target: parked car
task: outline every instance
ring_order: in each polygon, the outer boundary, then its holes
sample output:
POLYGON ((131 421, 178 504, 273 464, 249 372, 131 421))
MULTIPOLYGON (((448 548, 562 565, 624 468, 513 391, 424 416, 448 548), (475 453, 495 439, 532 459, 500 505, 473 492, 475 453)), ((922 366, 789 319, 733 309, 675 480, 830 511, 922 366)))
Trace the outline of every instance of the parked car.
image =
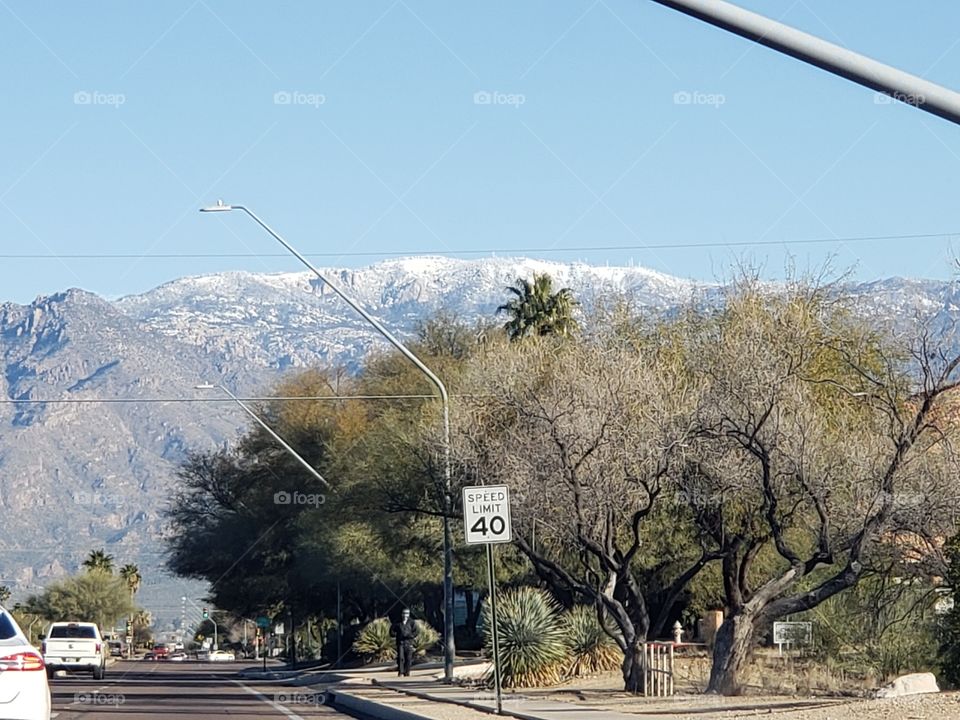
POLYGON ((49 720, 51 709, 51 696, 44 661, 40 652, 32 646, 11 615, 0 606, 0 717, 15 720, 49 720))
POLYGON ((92 673, 94 679, 103 679, 105 673, 107 648, 97 625, 93 623, 75 622, 55 622, 50 625, 45 636, 41 636, 43 657, 48 676, 52 678, 57 670, 79 671, 92 673))
POLYGON ((235 657, 234 652, 222 650, 214 650, 209 653, 208 661, 213 662, 230 662, 235 661, 235 657))

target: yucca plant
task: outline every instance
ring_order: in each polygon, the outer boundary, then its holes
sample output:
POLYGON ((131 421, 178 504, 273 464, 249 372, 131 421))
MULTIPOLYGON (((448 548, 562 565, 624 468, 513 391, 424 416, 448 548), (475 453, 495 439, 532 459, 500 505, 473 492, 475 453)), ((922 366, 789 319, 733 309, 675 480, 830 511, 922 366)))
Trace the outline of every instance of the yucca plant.
POLYGON ((578 605, 563 615, 563 619, 570 656, 566 670, 567 676, 578 677, 618 669, 622 666, 623 654, 615 641, 605 632, 598 619, 595 608, 585 605, 578 605))
MULTIPOLYGON (((555 685, 562 681, 564 666, 568 658, 566 635, 558 604, 550 595, 539 589, 522 587, 504 592, 498 600, 497 624, 499 640, 501 680, 504 687, 531 687, 555 685)), ((492 622, 489 603, 485 603, 483 611, 484 636, 486 651, 492 655, 492 622)))
MULTIPOLYGON (((396 659, 396 638, 391 636, 390 632, 392 625, 388 618, 377 618, 362 629, 353 645, 353 650, 370 662, 386 662, 396 659)), ((427 623, 419 619, 414 621, 418 630, 414 643, 414 656, 419 657, 424 655, 439 641, 439 635, 435 629, 427 623)))
POLYGON ((419 619, 414 621, 418 632, 414 642, 414 657, 420 657, 425 656, 427 652, 436 645, 440 638, 439 633, 428 623, 419 619))
POLYGON ((391 624, 388 618, 377 618, 370 622, 361 630, 353 644, 353 650, 368 662, 385 662, 396 658, 395 639, 390 635, 391 624))

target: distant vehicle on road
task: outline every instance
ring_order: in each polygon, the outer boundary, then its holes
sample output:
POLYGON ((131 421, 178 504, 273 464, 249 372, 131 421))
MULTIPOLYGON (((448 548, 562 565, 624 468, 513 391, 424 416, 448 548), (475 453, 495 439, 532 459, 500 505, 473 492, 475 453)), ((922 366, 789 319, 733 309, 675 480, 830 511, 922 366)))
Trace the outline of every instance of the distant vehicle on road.
POLYGON ((165 660, 169 659, 170 651, 166 645, 159 644, 154 646, 152 650, 146 654, 153 660, 165 660))
POLYGON ((235 656, 233 652, 221 650, 214 650, 209 653, 208 660, 211 662, 230 662, 235 661, 235 656))
POLYGON ((32 646, 11 615, 0 606, 0 717, 21 720, 49 720, 51 708, 51 698, 45 664, 40 652, 32 646))
POLYGON ((108 644, 110 655, 114 657, 124 657, 126 654, 126 645, 124 641, 120 640, 109 640, 108 644))
POLYGON ((188 659, 187 653, 180 651, 171 654, 168 659, 172 662, 182 662, 188 659))
POLYGON ((91 672, 95 680, 103 679, 105 672, 107 647, 96 624, 80 622, 54 622, 49 627, 45 635, 41 636, 43 658, 46 666, 48 677, 52 678, 56 671, 61 670, 91 672))

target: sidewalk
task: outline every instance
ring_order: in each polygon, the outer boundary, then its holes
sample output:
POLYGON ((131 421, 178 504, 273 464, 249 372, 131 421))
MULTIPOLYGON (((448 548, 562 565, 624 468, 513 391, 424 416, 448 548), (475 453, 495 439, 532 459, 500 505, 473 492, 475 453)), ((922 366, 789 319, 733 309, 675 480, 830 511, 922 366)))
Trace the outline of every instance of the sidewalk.
MULTIPOLYGON (((450 704, 488 713, 495 714, 495 696, 493 690, 480 688, 466 688, 453 685, 447 685, 436 679, 436 669, 417 667, 410 677, 397 677, 395 671, 368 672, 354 675, 347 683, 331 689, 335 696, 352 698, 351 683, 360 691, 362 682, 369 687, 369 682, 376 686, 440 704, 450 704)), ((555 701, 524 695, 522 691, 505 691, 502 695, 502 715, 527 720, 568 720, 572 718, 592 720, 636 720, 636 715, 615 712, 586 704, 555 701)), ((387 704, 382 714, 366 711, 377 717, 397 717, 396 710, 387 704)), ((645 720, 658 720, 657 716, 644 714, 645 720)), ((348 670, 343 676, 353 675, 348 670)))

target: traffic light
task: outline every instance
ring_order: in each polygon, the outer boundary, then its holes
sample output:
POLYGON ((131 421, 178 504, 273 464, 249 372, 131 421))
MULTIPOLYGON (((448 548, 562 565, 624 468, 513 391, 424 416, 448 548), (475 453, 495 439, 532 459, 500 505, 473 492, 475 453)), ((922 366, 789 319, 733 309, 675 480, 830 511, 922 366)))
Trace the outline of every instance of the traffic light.
POLYGON ((127 620, 126 623, 125 634, 129 636, 130 635, 132 634, 132 624, 130 620, 127 620))
POLYGON ((205 606, 202 610, 202 615, 203 619, 208 619, 209 617, 208 611, 206 607, 205 606))

